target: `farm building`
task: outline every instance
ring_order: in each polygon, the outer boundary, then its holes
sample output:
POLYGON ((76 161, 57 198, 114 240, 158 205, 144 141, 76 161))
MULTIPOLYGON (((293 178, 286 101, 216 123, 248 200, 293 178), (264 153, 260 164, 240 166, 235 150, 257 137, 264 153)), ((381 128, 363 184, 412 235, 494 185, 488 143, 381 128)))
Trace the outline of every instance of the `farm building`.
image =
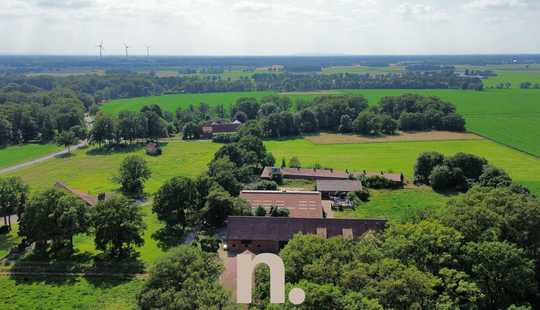
POLYGON ((327 170, 329 169, 303 168, 287 168, 265 167, 262 172, 260 177, 264 179, 271 179, 273 175, 277 174, 281 174, 283 178, 296 179, 309 179, 311 180, 322 179, 341 180, 350 178, 351 174, 347 172, 333 170, 333 169, 327 170))
POLYGON ((346 193, 356 191, 362 189, 362 183, 357 180, 317 180, 316 185, 316 190, 322 193, 322 197, 327 197, 334 196, 338 193, 346 193))
POLYGON ((227 223, 227 231, 226 242, 228 250, 240 253, 246 250, 256 253, 266 253, 264 252, 276 253, 296 234, 300 233, 307 234, 315 234, 325 238, 340 236, 353 239, 357 239, 367 232, 373 230, 381 230, 385 228, 386 224, 386 220, 366 220, 344 219, 288 218, 284 217, 239 217, 233 216, 228 218, 227 223))
POLYGON ((272 191, 250 190, 245 190, 240 193, 240 197, 246 200, 250 205, 254 209, 260 206, 269 211, 271 207, 275 206, 281 208, 285 208, 289 210, 289 217, 298 218, 323 218, 323 211, 321 193, 312 191, 272 191))
POLYGON ((224 123, 212 122, 208 122, 201 125, 201 139, 211 139, 213 136, 215 134, 236 132, 242 123, 238 121, 233 121, 235 122, 224 123))

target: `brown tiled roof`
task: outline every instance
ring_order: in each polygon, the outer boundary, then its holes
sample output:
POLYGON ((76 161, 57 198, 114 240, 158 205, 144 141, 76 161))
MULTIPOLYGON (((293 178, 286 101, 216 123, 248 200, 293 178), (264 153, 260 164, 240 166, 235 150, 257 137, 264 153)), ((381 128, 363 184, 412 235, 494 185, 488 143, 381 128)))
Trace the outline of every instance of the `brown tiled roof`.
POLYGON ((64 183, 62 182, 57 182, 55 185, 56 187, 67 191, 71 193, 79 198, 88 204, 88 205, 93 206, 97 205, 98 201, 98 198, 90 195, 86 193, 70 188, 64 183))
POLYGON ((224 133, 233 132, 237 131, 239 127, 242 124, 236 123, 229 123, 219 124, 215 123, 217 124, 212 124, 212 130, 214 134, 217 133, 224 133))
POLYGON ((324 192, 351 192, 362 189, 362 183, 357 180, 317 180, 316 187, 317 191, 324 192))
POLYGON ((296 233, 315 234, 325 228, 327 238, 344 235, 344 233, 350 237, 351 230, 353 238, 357 238, 370 230, 381 230, 385 228, 386 224, 386 220, 367 220, 345 219, 324 219, 302 218, 264 217, 228 217, 227 224, 227 240, 244 240, 289 241, 296 233))
POLYGON ((323 218, 323 212, 321 196, 321 192, 299 191, 249 191, 247 190, 240 193, 240 197, 248 201, 252 208, 256 208, 260 206, 267 208, 275 206, 289 209, 289 217, 314 218, 323 218))
POLYGON ((273 170, 279 173, 280 172, 285 178, 292 177, 300 178, 319 179, 349 179, 349 173, 342 171, 322 169, 310 168, 281 168, 265 167, 261 175, 261 178, 271 178, 273 170))

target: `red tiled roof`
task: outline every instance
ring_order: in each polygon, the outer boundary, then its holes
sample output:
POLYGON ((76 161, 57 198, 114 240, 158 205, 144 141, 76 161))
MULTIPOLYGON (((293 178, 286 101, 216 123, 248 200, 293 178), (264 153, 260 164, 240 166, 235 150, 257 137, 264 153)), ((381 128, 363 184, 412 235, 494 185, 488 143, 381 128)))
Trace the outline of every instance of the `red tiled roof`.
POLYGON ((239 196, 248 201, 252 208, 256 208, 260 206, 267 208, 274 206, 282 208, 287 208, 289 211, 289 217, 314 218, 323 218, 323 213, 321 196, 321 192, 297 191, 292 191, 288 192, 280 191, 242 191, 239 196))
POLYGON ((227 240, 244 240, 289 241, 296 233, 313 234, 317 234, 318 229, 324 229, 327 238, 344 235, 345 232, 349 233, 352 231, 353 238, 358 238, 368 231, 373 230, 381 230, 385 228, 386 224, 386 220, 367 220, 345 219, 330 219, 267 217, 239 217, 234 216, 228 217, 227 224, 227 240))

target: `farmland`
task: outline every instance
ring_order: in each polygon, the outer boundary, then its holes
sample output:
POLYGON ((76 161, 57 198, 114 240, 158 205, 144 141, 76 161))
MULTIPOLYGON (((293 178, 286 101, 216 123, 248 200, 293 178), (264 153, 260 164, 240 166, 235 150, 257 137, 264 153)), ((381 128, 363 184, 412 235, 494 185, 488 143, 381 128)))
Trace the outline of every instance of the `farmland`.
POLYGON ((160 105, 162 109, 174 113, 178 107, 184 108, 190 105, 197 105, 202 102, 206 103, 210 106, 216 106, 222 104, 227 108, 231 106, 238 98, 246 96, 254 97, 259 99, 273 93, 271 92, 232 92, 228 93, 214 93, 192 94, 182 94, 147 97, 117 100, 107 103, 102 106, 102 110, 106 113, 113 115, 116 115, 122 111, 128 110, 131 111, 139 111, 143 106, 151 104, 156 104, 160 105))
POLYGON ((24 145, 11 146, 6 148, 0 149, 0 169, 15 165, 24 162, 29 161, 60 150, 62 149, 61 147, 53 144, 28 144, 24 145))
POLYGON ((188 142, 175 141, 163 146, 164 154, 158 157, 152 157, 144 155, 144 148, 139 147, 113 152, 104 152, 94 149, 85 149, 77 150, 72 156, 65 158, 55 158, 45 162, 21 169, 9 175, 17 175, 30 185, 32 190, 41 190, 53 186, 55 182, 62 181, 74 188, 86 191, 92 194, 113 191, 119 186, 113 182, 113 178, 117 172, 121 162, 125 157, 131 154, 137 154, 145 157, 153 174, 147 185, 148 191, 153 192, 166 180, 174 176, 181 175, 196 177, 205 170, 207 164, 213 156, 214 152, 219 148, 219 144, 214 144, 207 141, 193 142, 188 142))
POLYGON ((293 156, 297 156, 304 167, 319 164, 324 167, 331 167, 338 169, 403 172, 410 179, 413 174, 413 166, 418 155, 425 151, 437 151, 449 155, 459 152, 471 153, 487 158, 491 163, 504 169, 518 182, 531 188, 535 193, 540 194, 540 160, 536 158, 487 140, 451 141, 394 142, 390 143, 344 144, 316 144, 304 139, 281 141, 270 141, 265 144, 273 154, 278 162, 283 158, 289 159, 293 156))
MULTIPOLYGON (((333 91, 332 94, 345 93, 363 95, 368 99, 371 105, 376 105, 383 96, 397 96, 404 93, 416 93, 431 96, 437 96, 454 104, 459 112, 466 118, 468 130, 479 134, 495 141, 540 157, 540 145, 536 133, 540 131, 540 90, 533 89, 529 90, 513 89, 488 89, 482 92, 455 90, 373 90, 351 90, 333 91)), ((223 104, 228 107, 238 98, 244 96, 251 96, 259 98, 272 94, 271 92, 247 92, 243 93, 184 94, 119 100, 103 105, 102 109, 107 113, 116 114, 123 110, 137 110, 146 104, 155 103, 161 105, 163 109, 173 112, 177 107, 186 107, 190 104, 197 104, 201 102, 205 102, 212 106, 223 104)), ((298 94, 290 93, 295 98, 309 99, 315 97, 318 93, 298 94)))

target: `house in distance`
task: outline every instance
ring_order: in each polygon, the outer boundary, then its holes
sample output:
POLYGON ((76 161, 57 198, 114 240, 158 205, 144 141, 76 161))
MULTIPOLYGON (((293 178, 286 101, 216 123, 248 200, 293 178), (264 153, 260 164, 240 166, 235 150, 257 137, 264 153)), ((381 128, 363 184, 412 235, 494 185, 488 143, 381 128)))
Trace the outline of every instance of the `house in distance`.
POLYGON ((202 124, 200 129, 201 135, 201 139, 211 139, 215 134, 219 134, 230 133, 236 132, 242 123, 236 120, 234 122, 230 122, 222 123, 213 121, 211 122, 207 122, 202 124))

